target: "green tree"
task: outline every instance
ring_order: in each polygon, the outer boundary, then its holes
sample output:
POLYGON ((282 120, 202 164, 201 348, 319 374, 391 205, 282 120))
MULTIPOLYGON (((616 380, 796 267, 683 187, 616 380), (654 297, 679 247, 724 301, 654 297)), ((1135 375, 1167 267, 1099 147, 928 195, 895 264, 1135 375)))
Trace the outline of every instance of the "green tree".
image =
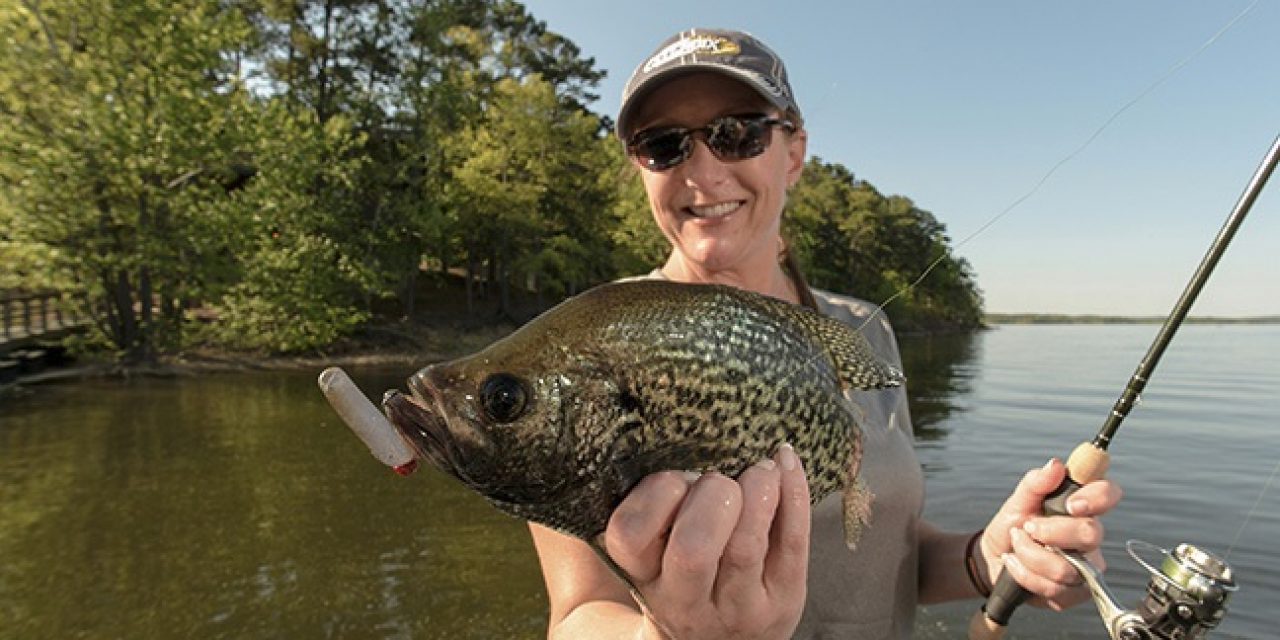
POLYGON ((201 297, 210 283, 204 278, 227 253, 217 222, 193 217, 190 203, 223 197, 237 180, 238 124, 246 104, 233 59, 227 56, 249 33, 239 14, 218 3, 145 1, 71 0, 46 8, 30 0, 0 9, 0 38, 10 50, 0 61, 0 178, 6 186, 11 241, 30 247, 41 246, 60 282, 72 288, 108 340, 129 360, 147 359, 179 339, 184 301, 201 297))
POLYGON ((499 81, 483 118, 449 140, 450 152, 457 159, 448 192, 452 208, 456 211, 456 229, 472 273, 482 261, 490 266, 490 281, 499 286, 501 312, 511 314, 510 286, 519 276, 535 290, 547 289, 558 294, 609 275, 606 214, 611 193, 602 188, 594 173, 599 153, 599 122, 592 116, 564 106, 558 98, 554 87, 535 74, 522 80, 506 79, 499 81))
POLYGON ((322 348, 353 330, 369 318, 363 297, 374 277, 360 255, 352 255, 352 245, 341 241, 347 221, 341 212, 354 210, 350 186, 366 159, 352 152, 362 143, 343 117, 335 117, 319 127, 310 113, 297 113, 278 101, 262 111, 254 124, 261 134, 253 152, 258 172, 253 181, 233 198, 214 201, 202 209, 210 218, 234 221, 236 279, 214 305, 220 319, 207 334, 218 342, 235 348, 285 352, 322 348))
MULTIPOLYGON (((315 114, 319 126, 339 113, 347 117, 365 142, 359 152, 369 159, 351 186, 356 209, 348 213, 347 234, 338 239, 372 276, 365 301, 395 294, 406 312, 413 312, 415 282, 424 257, 432 257, 446 271, 459 255, 468 255, 456 233, 458 221, 470 214, 449 209, 444 198, 460 157, 447 155, 441 141, 479 122, 490 105, 498 82, 505 78, 523 79, 536 75, 551 83, 564 110, 586 113, 584 105, 596 97, 590 91, 603 75, 570 41, 550 31, 518 3, 507 0, 443 0, 427 3, 398 2, 393 0, 260 0, 257 13, 262 45, 259 52, 273 94, 315 114)), ((491 262, 490 273, 501 266, 491 262)))
POLYGON ((610 237, 614 246, 613 261, 614 273, 625 276, 643 274, 664 263, 670 250, 670 245, 655 223, 639 173, 639 169, 629 160, 621 143, 615 139, 609 138, 603 141, 605 162, 598 178, 615 193, 610 211, 611 223, 610 237))
POLYGON ((889 303, 888 309, 898 326, 910 330, 970 328, 982 325, 982 300, 969 262, 953 254, 944 225, 932 214, 916 207, 908 197, 883 195, 869 183, 856 179, 847 168, 811 157, 800 182, 790 193, 787 214, 786 232, 811 282, 816 286, 860 297, 874 303, 889 303))

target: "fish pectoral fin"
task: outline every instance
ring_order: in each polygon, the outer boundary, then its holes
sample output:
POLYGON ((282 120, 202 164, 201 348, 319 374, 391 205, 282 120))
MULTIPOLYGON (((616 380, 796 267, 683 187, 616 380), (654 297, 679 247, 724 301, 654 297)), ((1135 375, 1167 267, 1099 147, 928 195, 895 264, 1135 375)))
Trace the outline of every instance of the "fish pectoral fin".
POLYGON ((610 556, 604 546, 603 533, 593 539, 586 542, 609 570, 624 583, 637 603, 642 609, 647 611, 647 605, 643 595, 630 576, 610 556))
POLYGON ((665 625, 654 616, 643 594, 630 577, 609 555, 603 544, 603 533, 595 538, 587 541, 588 544, 601 560, 627 587, 631 595, 644 616, 648 618, 662 633, 666 638, 676 638, 675 634, 665 625))

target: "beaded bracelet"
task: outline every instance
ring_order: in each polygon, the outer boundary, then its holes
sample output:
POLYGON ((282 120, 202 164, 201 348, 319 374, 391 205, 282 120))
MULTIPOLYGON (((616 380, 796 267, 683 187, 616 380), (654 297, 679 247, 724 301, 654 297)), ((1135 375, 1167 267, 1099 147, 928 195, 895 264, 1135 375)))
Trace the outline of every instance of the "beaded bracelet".
POLYGON ((991 586, 980 578, 980 574, 978 570, 977 562, 974 556, 974 549, 986 529, 980 529, 970 537, 966 546, 965 557, 966 570, 969 578, 976 591, 984 598, 990 597, 992 589, 991 586))

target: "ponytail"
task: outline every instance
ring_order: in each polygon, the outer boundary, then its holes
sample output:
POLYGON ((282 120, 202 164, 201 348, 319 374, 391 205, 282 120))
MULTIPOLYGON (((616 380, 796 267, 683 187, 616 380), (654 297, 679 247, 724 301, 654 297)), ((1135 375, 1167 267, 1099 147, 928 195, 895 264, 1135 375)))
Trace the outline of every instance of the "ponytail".
POLYGON ((800 303, 805 306, 817 311, 819 310, 816 300, 808 283, 799 265, 786 240, 781 238, 781 244, 779 259, 784 270, 791 280, 796 290, 800 303))

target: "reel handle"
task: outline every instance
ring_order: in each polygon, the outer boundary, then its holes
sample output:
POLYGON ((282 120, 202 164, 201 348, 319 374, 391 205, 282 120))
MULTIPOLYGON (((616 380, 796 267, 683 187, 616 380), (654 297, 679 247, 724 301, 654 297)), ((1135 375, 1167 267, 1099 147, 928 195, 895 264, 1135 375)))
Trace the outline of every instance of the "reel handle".
MULTIPOLYGON (((968 633, 969 640, 998 640, 1003 637, 1009 620, 1016 608, 1025 602, 1030 594, 1018 584, 1007 571, 1002 570, 986 603, 971 617, 968 633)), ((1085 484, 1105 477, 1110 461, 1107 451, 1091 442, 1085 442, 1075 448, 1066 463, 1068 474, 1061 484, 1044 501, 1044 514, 1049 515, 1067 515, 1066 503, 1069 498, 1085 484)))

